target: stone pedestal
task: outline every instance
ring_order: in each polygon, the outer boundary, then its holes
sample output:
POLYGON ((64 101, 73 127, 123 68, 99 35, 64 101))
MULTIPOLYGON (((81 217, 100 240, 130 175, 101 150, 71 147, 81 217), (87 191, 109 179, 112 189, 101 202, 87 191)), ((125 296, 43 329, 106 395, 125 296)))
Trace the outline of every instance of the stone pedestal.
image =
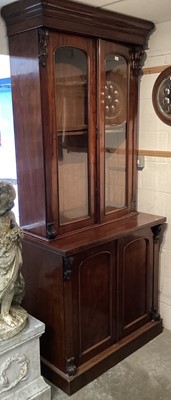
POLYGON ((1 342, 0 345, 0 400, 51 400, 51 389, 44 380, 40 371, 40 359, 39 338, 44 333, 45 325, 41 322, 31 316, 28 316, 28 321, 23 331, 12 338, 1 342))

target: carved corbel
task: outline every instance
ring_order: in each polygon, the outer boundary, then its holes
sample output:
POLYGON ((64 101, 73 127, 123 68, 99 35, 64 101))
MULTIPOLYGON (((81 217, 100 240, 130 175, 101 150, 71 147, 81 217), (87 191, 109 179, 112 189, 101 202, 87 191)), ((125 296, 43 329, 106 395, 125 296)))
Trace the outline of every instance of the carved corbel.
POLYGON ((151 312, 151 318, 152 320, 158 322, 156 321, 160 321, 160 317, 161 318, 157 308, 156 307, 152 307, 151 312))
POLYGON ((39 29, 39 62, 42 67, 46 67, 48 55, 48 41, 49 35, 48 30, 47 30, 40 28, 39 29))
POLYGON ((164 224, 159 224, 161 225, 157 225, 151 228, 151 229, 153 233, 153 239, 156 244, 159 244, 159 246, 161 245, 163 238, 164 228, 164 224))
POLYGON ((68 375, 69 376, 74 376, 76 374, 77 370, 77 368, 75 364, 75 360, 74 357, 71 358, 66 361, 66 372, 68 375))
POLYGON ((73 262, 73 258, 71 257, 65 257, 63 260, 63 268, 64 280, 67 281, 71 279, 72 271, 73 262))
POLYGON ((50 239, 55 239, 57 235, 57 233, 54 227, 54 224, 56 223, 52 222, 50 223, 48 223, 47 226, 46 233, 47 237, 50 241, 50 239))
POLYGON ((136 47, 135 47, 132 54, 132 58, 133 72, 136 77, 140 76, 144 73, 142 73, 142 68, 144 64, 144 62, 146 58, 146 54, 143 47, 138 46, 136 47))

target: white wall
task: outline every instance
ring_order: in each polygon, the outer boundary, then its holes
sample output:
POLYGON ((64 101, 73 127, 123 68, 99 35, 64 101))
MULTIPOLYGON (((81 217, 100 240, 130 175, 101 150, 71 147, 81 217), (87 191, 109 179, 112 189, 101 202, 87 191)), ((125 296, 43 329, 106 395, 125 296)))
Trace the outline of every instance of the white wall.
MULTIPOLYGON (((171 330, 171 158, 162 157, 145 157, 145 168, 138 172, 138 209, 140 211, 162 215, 167 217, 167 228, 161 250, 160 267, 160 313, 163 318, 165 327, 171 330)), ((152 101, 152 91, 155 80, 159 74, 154 73, 144 75, 141 80, 140 103, 140 126, 139 149, 144 150, 148 150, 171 151, 171 127, 163 123, 157 116, 153 108, 152 101)), ((151 67, 162 66, 171 64, 171 42, 170 38, 171 26, 171 22, 157 24, 156 29, 151 36, 149 43, 149 48, 147 52, 147 59, 144 67, 151 67)))
POLYGON ((0 16, 0 39, 1 37, 0 44, 0 79, 5 78, 10 76, 9 60, 8 55, 8 42, 6 33, 6 29, 5 24, 2 18, 0 16))
MULTIPOLYGON (((0 19, 0 39, 1 37, 0 44, 0 54, 8 54, 8 44, 7 40, 5 24, 1 16, 0 19)), ((2 64, 1 66, 0 64, 0 70, 1 68, 2 64)))

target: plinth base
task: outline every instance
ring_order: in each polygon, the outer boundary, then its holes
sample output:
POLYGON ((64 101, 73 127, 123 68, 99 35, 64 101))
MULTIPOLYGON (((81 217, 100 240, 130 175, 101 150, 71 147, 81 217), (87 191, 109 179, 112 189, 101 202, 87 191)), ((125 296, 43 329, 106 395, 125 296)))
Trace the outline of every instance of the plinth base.
POLYGON ((2 341, 0 347, 0 400, 51 400, 51 389, 45 382, 40 371, 40 359, 39 338, 44 332, 45 328, 44 324, 31 316, 28 316, 28 320, 25 327, 22 332, 10 339, 2 341))
POLYGON ((69 395, 72 395, 84 386, 102 374, 135 351, 147 343, 158 335, 162 332, 162 320, 155 322, 151 321, 144 326, 140 328, 136 331, 128 336, 124 338, 118 343, 114 344, 94 357, 90 360, 80 366, 74 376, 69 376, 58 369, 53 365, 49 363, 45 358, 41 358, 42 362, 42 370, 45 377, 51 382, 62 390, 69 395))

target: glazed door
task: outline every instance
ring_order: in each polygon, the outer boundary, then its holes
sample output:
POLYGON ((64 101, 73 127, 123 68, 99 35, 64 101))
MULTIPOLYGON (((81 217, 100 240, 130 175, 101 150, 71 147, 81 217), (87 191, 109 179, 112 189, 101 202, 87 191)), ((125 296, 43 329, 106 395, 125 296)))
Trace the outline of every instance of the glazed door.
POLYGON ((95 90, 96 86, 95 69, 95 44, 93 40, 89 39, 76 37, 71 35, 59 34, 50 32, 49 35, 49 41, 48 46, 49 50, 47 66, 46 84, 48 101, 45 98, 44 108, 46 119, 50 122, 45 124, 46 168, 47 194, 47 208, 49 224, 54 221, 55 230, 59 233, 64 233, 78 228, 87 226, 93 223, 95 218, 95 167, 96 113, 95 90))
POLYGON ((71 278, 65 282, 65 324, 67 332, 66 337, 68 338, 66 343, 67 353, 67 358, 71 359, 74 355, 74 361, 77 366, 88 360, 111 345, 116 342, 117 322, 116 318, 117 308, 117 294, 116 271, 116 242, 111 243, 96 247, 73 257, 73 263, 72 267, 71 278))
POLYGON ((126 336, 142 326, 151 319, 152 301, 153 273, 153 237, 151 229, 146 228, 118 241, 119 278, 119 339, 126 336))
POLYGON ((132 82, 132 65, 130 52, 129 48, 101 40, 99 42, 99 75, 98 86, 99 90, 98 103, 99 127, 98 125, 99 141, 98 147, 99 151, 99 158, 100 212, 100 222, 109 221, 118 218, 130 212, 132 207, 133 185, 133 176, 132 172, 133 166, 132 162, 133 144, 133 113, 130 104, 134 102, 133 96, 131 99, 132 90, 131 86, 132 82))

